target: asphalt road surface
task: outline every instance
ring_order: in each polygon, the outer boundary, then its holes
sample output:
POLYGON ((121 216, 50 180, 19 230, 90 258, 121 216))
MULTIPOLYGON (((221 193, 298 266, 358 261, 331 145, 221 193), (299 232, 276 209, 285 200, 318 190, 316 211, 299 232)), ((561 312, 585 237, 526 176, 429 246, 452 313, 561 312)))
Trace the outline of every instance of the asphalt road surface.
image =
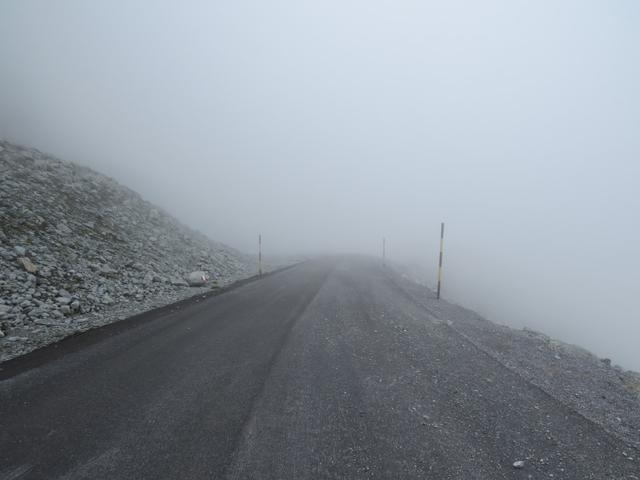
POLYGON ((401 289, 392 274, 372 259, 345 257, 307 262, 217 295, 187 302, 65 341, 4 365, 0 377, 0 478, 93 479, 355 479, 359 478, 482 479, 639 479, 638 463, 624 460, 629 451, 626 445, 490 358, 433 317, 401 289), (522 470, 511 466, 518 460, 526 461, 522 470))

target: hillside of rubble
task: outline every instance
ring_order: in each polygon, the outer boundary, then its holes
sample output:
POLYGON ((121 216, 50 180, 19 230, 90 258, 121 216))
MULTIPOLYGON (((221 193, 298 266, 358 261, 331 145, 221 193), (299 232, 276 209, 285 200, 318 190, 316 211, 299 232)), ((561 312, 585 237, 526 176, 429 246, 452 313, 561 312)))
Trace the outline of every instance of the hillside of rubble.
POLYGON ((135 192, 112 179, 83 166, 56 158, 36 150, 0 141, 0 321, 0 362, 57 340, 65 336, 132 315, 255 274, 255 259, 223 244, 218 243, 185 226, 161 209, 146 201, 135 192))

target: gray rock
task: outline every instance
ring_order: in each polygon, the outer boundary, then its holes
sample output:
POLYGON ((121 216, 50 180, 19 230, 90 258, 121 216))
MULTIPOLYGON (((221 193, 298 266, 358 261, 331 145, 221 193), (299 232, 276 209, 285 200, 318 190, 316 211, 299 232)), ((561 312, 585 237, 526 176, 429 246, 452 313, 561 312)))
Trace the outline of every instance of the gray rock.
POLYGON ((6 341, 11 342, 20 342, 28 340, 28 338, 23 336, 8 336, 7 338, 6 336, 6 341))
POLYGON ((63 289, 59 289, 57 292, 59 297, 71 298, 72 296, 67 290, 63 289))
POLYGON ((118 271, 112 268, 108 265, 101 265, 99 268, 99 273, 104 276, 109 277, 115 277, 118 273, 118 271))
POLYGON ((187 275, 186 280, 189 286, 202 286, 206 284, 209 279, 208 275, 203 271, 194 271, 187 275))
POLYGON ((64 315, 68 315, 71 313, 71 309, 69 305, 62 305, 60 308, 60 312, 64 314, 64 315))
POLYGON ((54 326, 59 325, 59 323, 57 319, 42 318, 41 319, 37 319, 34 323, 38 325, 47 326, 54 326))
POLYGON ((106 305, 110 305, 114 303, 114 299, 108 294, 104 294, 102 297, 101 302, 106 305))
POLYGON ((70 305, 72 311, 77 312, 80 310, 80 303, 78 300, 74 300, 70 305))
POLYGON ((523 469, 525 465, 525 462, 521 460, 520 460, 513 462, 513 468, 518 469, 523 469))
POLYGON ((72 230, 68 227, 66 223, 62 222, 56 226, 56 230, 59 234, 64 235, 68 235, 72 233, 72 230))
POLYGON ((37 267, 29 258, 25 257, 19 257, 17 260, 20 265, 29 273, 33 274, 37 273, 38 269, 37 267))
POLYGON ((58 304, 63 305, 68 305, 73 300, 69 297, 58 297, 55 299, 58 304))
POLYGON ((14 245, 14 251, 18 257, 25 257, 26 255, 26 250, 24 247, 16 245, 15 247, 14 245))

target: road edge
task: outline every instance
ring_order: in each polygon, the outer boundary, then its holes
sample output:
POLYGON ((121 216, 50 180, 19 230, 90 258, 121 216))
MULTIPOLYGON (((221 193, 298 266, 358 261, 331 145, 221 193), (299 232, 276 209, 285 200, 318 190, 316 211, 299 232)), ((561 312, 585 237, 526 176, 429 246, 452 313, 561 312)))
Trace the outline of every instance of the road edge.
POLYGON ((0 363, 0 382, 6 380, 55 360, 67 354, 72 353, 111 337, 153 321, 169 313, 209 298, 215 297, 237 289, 243 286, 272 276, 296 267, 310 260, 305 260, 273 270, 241 279, 221 288, 205 292, 201 292, 171 303, 135 314, 120 320, 79 332, 72 333, 58 340, 23 354, 0 363))

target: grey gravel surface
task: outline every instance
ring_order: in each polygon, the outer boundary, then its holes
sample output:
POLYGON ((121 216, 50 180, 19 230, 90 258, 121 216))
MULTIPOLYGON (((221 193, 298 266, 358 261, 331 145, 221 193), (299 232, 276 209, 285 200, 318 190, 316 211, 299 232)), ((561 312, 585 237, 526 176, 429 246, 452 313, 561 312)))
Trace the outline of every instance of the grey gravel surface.
POLYGON ((32 353, 47 361, 34 367, 29 355, 4 364, 0 374, 0 478, 150 478, 222 478, 245 479, 267 478, 574 479, 640 479, 639 451, 499 361, 429 312, 402 284, 397 276, 370 259, 346 257, 307 262, 216 296, 193 300, 158 312, 153 319, 123 331, 113 331, 118 324, 85 335, 93 340, 82 345, 82 335, 32 353))

